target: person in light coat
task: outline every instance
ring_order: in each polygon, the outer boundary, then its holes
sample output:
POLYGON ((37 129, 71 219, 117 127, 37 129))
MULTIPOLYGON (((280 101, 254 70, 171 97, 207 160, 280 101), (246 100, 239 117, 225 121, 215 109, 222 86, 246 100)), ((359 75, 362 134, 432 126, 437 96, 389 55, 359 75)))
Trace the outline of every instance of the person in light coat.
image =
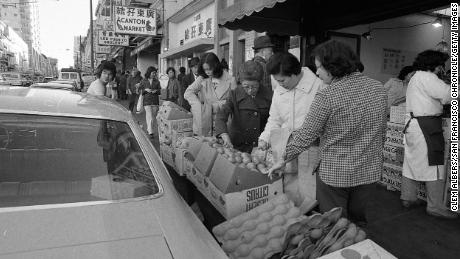
MULTIPOLYGON (((301 127, 317 92, 325 87, 322 81, 308 67, 301 67, 300 63, 295 56, 289 53, 277 53, 270 58, 267 64, 267 70, 274 78, 275 86, 268 120, 264 130, 261 134, 258 141, 258 145, 260 149, 264 150, 269 147, 271 132, 276 129, 286 128, 291 132, 301 127)), ((299 157, 298 162, 305 166, 309 169, 305 171, 302 170, 297 173, 296 166, 297 160, 285 168, 289 171, 293 167, 292 172, 288 172, 284 177, 284 184, 286 193, 297 206, 308 203, 312 203, 316 202, 315 197, 315 179, 313 173, 317 166, 317 162, 319 155, 319 151, 318 144, 312 146, 299 157)))
POLYGON ((186 90, 183 97, 188 101, 191 106, 191 111, 193 115, 193 132, 198 135, 205 136, 213 136, 216 134, 215 127, 215 116, 225 103, 227 98, 229 95, 231 90, 236 88, 236 81, 228 72, 224 71, 218 57, 213 53, 206 53, 201 59, 198 69, 199 77, 186 90))
POLYGON ((401 198, 403 206, 408 207, 416 204, 417 198, 417 181, 425 182, 427 195, 427 206, 426 210, 428 214, 433 216, 451 219, 459 217, 445 207, 443 203, 444 186, 446 177, 445 172, 445 159, 444 152, 445 146, 442 129, 442 122, 443 104, 450 102, 450 87, 437 76, 442 72, 444 65, 448 58, 447 54, 438 51, 428 50, 419 54, 415 60, 413 66, 416 71, 409 83, 406 96, 406 112, 412 116, 407 122, 405 131, 403 173, 401 189, 401 198))

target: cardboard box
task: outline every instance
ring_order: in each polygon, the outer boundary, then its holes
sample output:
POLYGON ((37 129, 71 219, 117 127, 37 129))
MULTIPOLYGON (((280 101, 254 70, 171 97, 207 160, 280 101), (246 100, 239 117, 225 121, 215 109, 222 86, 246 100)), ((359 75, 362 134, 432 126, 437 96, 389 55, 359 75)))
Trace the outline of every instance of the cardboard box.
POLYGON ((425 201, 427 200, 426 187, 425 183, 423 182, 419 182, 417 188, 417 198, 425 201))
POLYGON ((197 156, 195 159, 194 163, 194 167, 197 169, 206 176, 208 177, 210 174, 216 158, 217 156, 217 150, 209 145, 208 143, 203 143, 205 144, 202 144, 197 156))
POLYGON ((208 190, 204 194, 211 203, 226 219, 230 219, 265 203, 276 196, 283 193, 283 188, 282 179, 279 179, 270 184, 261 185, 256 187, 238 192, 235 192, 224 194, 210 181, 208 186, 208 190))
POLYGON ((177 173, 181 176, 184 176, 191 172, 191 171, 193 167, 193 162, 189 159, 190 157, 187 150, 179 148, 175 148, 175 165, 177 173))
POLYGON ((192 167, 191 171, 186 175, 188 179, 192 182, 201 193, 206 197, 208 196, 208 192, 209 180, 203 173, 199 172, 199 170, 194 167, 192 167))
POLYGON ((402 167, 404 160, 404 147, 402 147, 398 145, 393 145, 389 143, 385 143, 383 151, 384 161, 388 163, 394 164, 402 167))
POLYGON ((404 148, 404 134, 403 132, 405 125, 398 124, 390 122, 388 122, 387 125, 386 135, 386 139, 385 143, 404 148))
POLYGON ((318 258, 323 259, 337 259, 356 258, 379 259, 397 259, 397 258, 381 247, 374 242, 368 239, 344 248, 323 256, 318 258), (350 250, 360 256, 354 257, 347 257, 343 256, 344 250, 350 250))
POLYGON ((182 107, 172 102, 168 101, 164 101, 160 107, 159 109, 158 116, 165 120, 175 120, 188 119, 193 117, 191 113, 186 110, 182 107))
POLYGON ((443 118, 442 121, 443 134, 444 138, 446 141, 451 139, 451 135, 450 137, 451 131, 451 119, 449 118, 443 118))
POLYGON ((382 174, 382 183, 383 181, 386 185, 391 187, 399 191, 401 190, 401 177, 403 176, 399 177, 399 178, 392 175, 384 174, 382 174))
POLYGON ((225 194, 227 193, 238 192, 258 186, 263 185, 270 184, 279 179, 270 180, 267 175, 263 174, 257 170, 251 170, 245 167, 238 166, 230 162, 226 158, 219 154, 216 159, 212 168, 209 178, 213 185, 217 187, 219 191, 225 194))
POLYGON ((180 132, 194 131, 193 130, 193 120, 191 119, 181 119, 177 120, 159 120, 158 123, 158 129, 166 134, 172 134, 173 131, 180 132))
POLYGON ((160 144, 160 154, 163 161, 167 164, 175 169, 176 169, 175 158, 176 160, 176 155, 173 148, 172 147, 168 145, 160 144))
POLYGON ((405 124, 406 114, 406 106, 391 106, 390 111, 390 122, 401 124, 405 124))

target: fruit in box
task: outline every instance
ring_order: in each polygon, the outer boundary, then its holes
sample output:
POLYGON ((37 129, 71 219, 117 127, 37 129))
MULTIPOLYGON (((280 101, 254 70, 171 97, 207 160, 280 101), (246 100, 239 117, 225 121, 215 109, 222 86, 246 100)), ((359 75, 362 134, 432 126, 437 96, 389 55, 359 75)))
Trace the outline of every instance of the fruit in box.
POLYGON ((259 186, 270 184, 279 179, 279 178, 270 179, 265 175, 255 169, 255 164, 250 164, 250 169, 246 166, 242 167, 241 164, 231 162, 235 159, 226 154, 223 155, 219 154, 216 158, 209 177, 210 181, 224 194, 229 193, 238 192, 249 189, 259 186))

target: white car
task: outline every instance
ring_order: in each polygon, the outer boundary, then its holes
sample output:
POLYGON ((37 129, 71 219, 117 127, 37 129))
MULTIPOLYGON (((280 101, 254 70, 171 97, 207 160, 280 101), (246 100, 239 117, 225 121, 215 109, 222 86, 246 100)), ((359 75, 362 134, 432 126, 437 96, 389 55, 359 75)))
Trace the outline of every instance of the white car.
POLYGON ((174 188, 170 176, 151 142, 127 109, 108 98, 93 96, 77 92, 17 87, 2 87, 0 93, 0 258, 155 258, 212 259, 227 258, 224 252, 174 188))

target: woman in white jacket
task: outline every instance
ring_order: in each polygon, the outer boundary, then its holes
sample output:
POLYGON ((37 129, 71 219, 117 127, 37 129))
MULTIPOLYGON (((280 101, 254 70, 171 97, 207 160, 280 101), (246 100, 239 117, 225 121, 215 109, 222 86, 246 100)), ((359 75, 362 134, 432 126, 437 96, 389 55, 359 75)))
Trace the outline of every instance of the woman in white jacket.
MULTIPOLYGON (((259 148, 265 151, 269 146, 271 132, 276 129, 287 129, 291 132, 301 127, 317 92, 325 86, 322 81, 308 67, 302 67, 296 57, 289 53, 278 53, 271 57, 267 64, 267 70, 269 74, 273 75, 275 87, 271 104, 269 118, 264 130, 259 138, 259 148)), ((299 162, 306 165, 307 171, 299 170, 298 175, 295 164, 293 167, 295 169, 284 176, 284 185, 287 195, 298 205, 316 202, 316 181, 313 173, 317 166, 317 162, 319 157, 319 149, 317 145, 311 147, 298 157, 299 162)), ((286 171, 293 166, 286 166, 286 171)))

